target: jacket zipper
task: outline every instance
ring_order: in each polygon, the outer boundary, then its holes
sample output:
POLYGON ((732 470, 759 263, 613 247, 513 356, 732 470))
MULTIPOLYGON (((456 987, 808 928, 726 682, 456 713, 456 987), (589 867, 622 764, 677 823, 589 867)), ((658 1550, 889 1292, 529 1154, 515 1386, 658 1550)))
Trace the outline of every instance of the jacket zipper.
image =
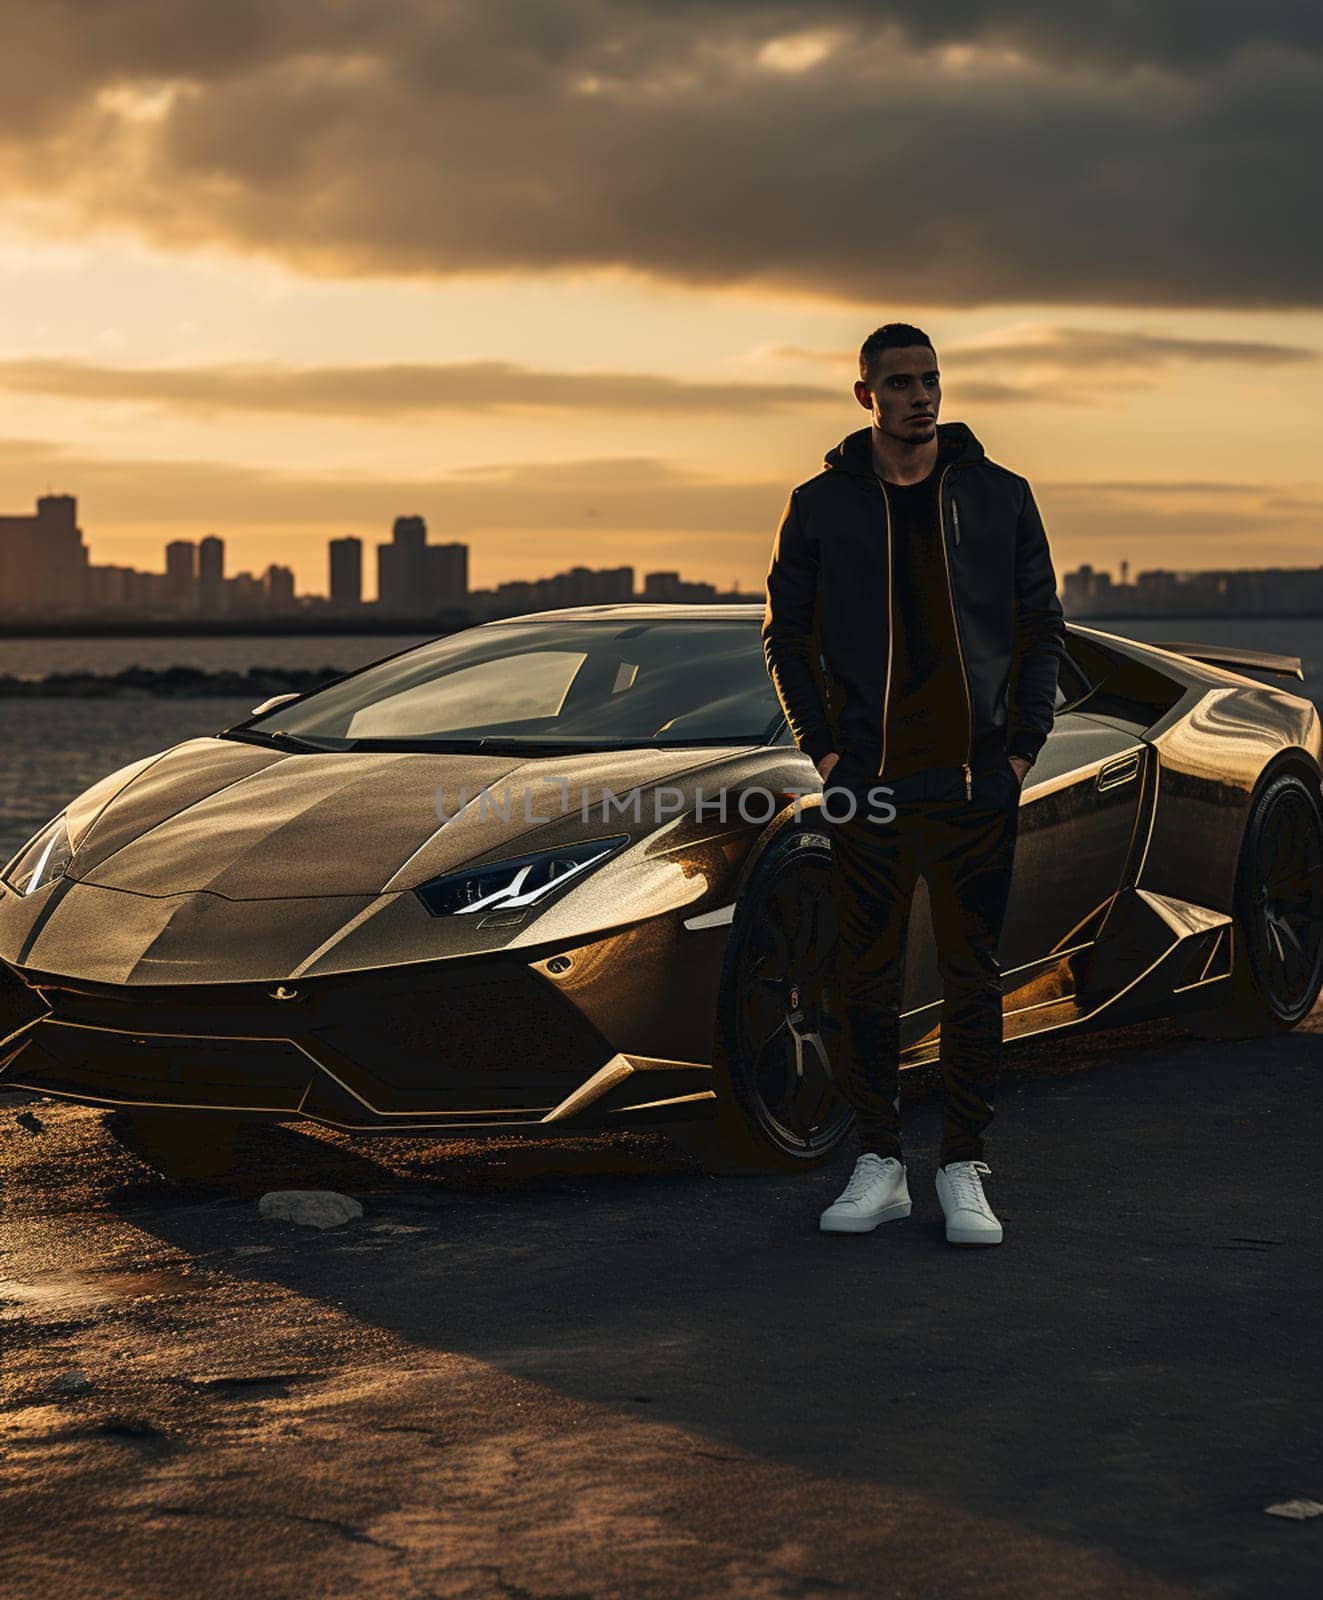
POLYGON ((887 715, 892 669, 894 628, 892 603, 894 582, 894 569, 892 553, 892 520, 888 495, 880 477, 875 477, 883 498, 886 518, 887 556, 888 643, 887 662, 884 680, 884 694, 882 714, 882 736, 881 763, 877 774, 880 778, 885 770, 887 734, 887 715))
MULTIPOLYGON (((972 798, 972 705, 956 606, 945 532, 943 489, 946 477, 953 464, 948 464, 941 474, 938 491, 939 529, 946 572, 949 602, 964 686, 967 709, 967 747, 964 767, 966 800, 972 798)), ((953 522, 956 543, 959 542, 958 510, 953 496, 952 502, 953 522)))

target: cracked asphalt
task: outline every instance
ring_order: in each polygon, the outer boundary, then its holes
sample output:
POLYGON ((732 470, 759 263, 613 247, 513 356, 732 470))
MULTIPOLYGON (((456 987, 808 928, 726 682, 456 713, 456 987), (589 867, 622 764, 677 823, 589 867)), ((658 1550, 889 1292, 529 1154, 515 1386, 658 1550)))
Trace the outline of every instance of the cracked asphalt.
POLYGON ((978 1252, 946 1247, 932 1181, 941 1113, 931 1072, 907 1074, 905 1129, 914 1215, 864 1236, 821 1236, 815 1220, 849 1173, 851 1147, 829 1169, 791 1179, 705 1177, 659 1133, 529 1146, 349 1138, 305 1127, 254 1128, 225 1188, 167 1183, 117 1144, 101 1111, 16 1095, 0 1098, 0 1588, 5 1600, 209 1597, 649 1597, 1051 1597, 1316 1596, 1323 1592, 1323 1517, 1289 1521, 1264 1509, 1295 1497, 1323 1501, 1323 1400, 1317 1337, 1323 1304, 1323 1010, 1276 1040, 1210 1044, 1170 1023, 1010 1048, 989 1150, 988 1194, 1007 1228, 1005 1245, 978 1252), (364 1218, 322 1233, 259 1217, 256 1198, 278 1187, 336 1188, 363 1201, 364 1218))

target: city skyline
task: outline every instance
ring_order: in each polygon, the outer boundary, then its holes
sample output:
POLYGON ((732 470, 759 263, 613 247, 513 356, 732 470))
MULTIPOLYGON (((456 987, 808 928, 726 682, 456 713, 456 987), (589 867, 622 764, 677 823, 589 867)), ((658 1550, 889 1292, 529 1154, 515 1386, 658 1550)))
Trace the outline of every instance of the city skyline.
POLYGON ((375 562, 364 564, 364 539, 352 535, 332 538, 326 542, 326 590, 298 592, 292 567, 270 560, 259 575, 247 570, 226 574, 225 540, 212 532, 199 540, 172 538, 165 543, 161 570, 95 563, 78 521, 77 498, 64 493, 38 496, 34 514, 0 514, 0 620, 186 618, 215 622, 230 617, 373 614, 388 619, 456 614, 497 615, 546 606, 640 599, 663 601, 704 600, 719 597, 714 584, 685 580, 674 570, 649 572, 636 592, 632 565, 595 570, 578 564, 568 571, 504 582, 486 590, 469 587, 469 546, 457 541, 429 542, 426 518, 414 513, 394 517, 389 540, 375 542, 375 562), (377 572, 376 593, 365 595, 364 570, 377 572))
MULTIPOLYGON (((745 593, 671 570, 647 572, 639 589, 632 564, 596 569, 582 565, 475 589, 468 582, 470 548, 462 541, 432 542, 425 517, 413 512, 394 517, 389 540, 375 542, 375 561, 364 562, 365 539, 347 534, 326 540, 326 589, 299 591, 291 566, 270 560, 260 575, 245 570, 227 575, 225 540, 212 532, 199 540, 176 538, 166 541, 162 571, 93 562, 78 519, 76 496, 62 494, 37 497, 35 514, 0 514, 0 618, 191 618, 217 621, 269 616, 419 618, 467 615, 476 619, 559 606, 640 600, 654 601, 763 599, 764 588, 745 593), (369 569, 377 573, 376 593, 367 595, 363 579, 369 569)), ((1069 616, 1210 614, 1233 615, 1323 614, 1323 567, 1143 568, 1130 580, 1128 559, 1121 559, 1119 579, 1088 562, 1058 573, 1058 590, 1069 616)))

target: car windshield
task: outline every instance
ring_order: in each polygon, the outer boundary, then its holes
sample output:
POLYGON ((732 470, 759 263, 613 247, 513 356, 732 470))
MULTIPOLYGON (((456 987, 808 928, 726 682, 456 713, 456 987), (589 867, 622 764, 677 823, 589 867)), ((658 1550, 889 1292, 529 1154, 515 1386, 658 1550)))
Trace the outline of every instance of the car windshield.
POLYGON ((676 744, 764 743, 773 737, 782 713, 766 667, 758 619, 624 621, 616 619, 511 622, 480 626, 407 650, 226 731, 280 741, 291 749, 422 747, 587 749, 676 744))

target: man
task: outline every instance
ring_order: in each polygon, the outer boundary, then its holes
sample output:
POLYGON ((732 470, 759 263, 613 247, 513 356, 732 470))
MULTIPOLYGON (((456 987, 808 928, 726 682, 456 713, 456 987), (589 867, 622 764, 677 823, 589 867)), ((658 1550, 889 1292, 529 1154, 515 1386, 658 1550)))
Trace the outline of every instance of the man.
POLYGON ((767 666, 796 743, 813 761, 824 785, 822 814, 832 838, 831 888, 838 927, 835 992, 841 1005, 840 1089, 855 1109, 861 1151, 846 1189, 819 1219, 823 1232, 865 1232, 912 1209, 900 1139, 899 1061, 903 966, 911 898, 919 875, 927 880, 943 988, 940 1042, 945 1118, 936 1184, 951 1244, 1000 1244, 1004 1233, 982 1189, 984 1134, 992 1119, 1002 1048, 1002 981, 997 952, 1009 890, 1022 784, 1051 728, 1064 625, 1047 538, 1027 480, 992 462, 965 423, 938 423, 941 377, 931 339, 909 324, 889 324, 872 333, 861 347, 856 397, 873 419, 826 454, 824 470, 792 491, 775 540, 767 580, 763 639, 767 666))

